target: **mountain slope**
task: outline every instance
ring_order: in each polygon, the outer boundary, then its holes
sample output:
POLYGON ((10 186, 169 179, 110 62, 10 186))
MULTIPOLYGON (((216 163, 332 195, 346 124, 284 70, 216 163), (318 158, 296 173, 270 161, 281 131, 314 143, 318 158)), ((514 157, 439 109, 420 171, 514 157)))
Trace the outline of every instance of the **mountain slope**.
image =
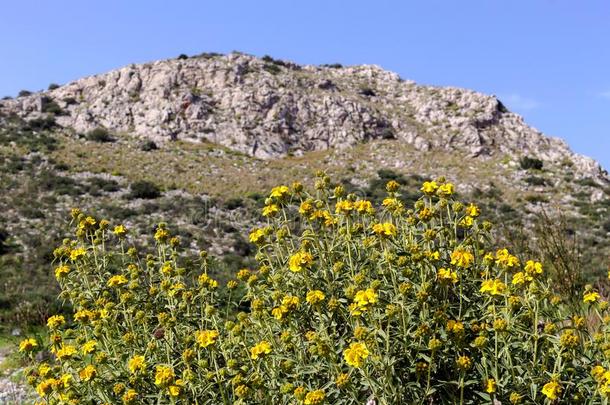
POLYGON ((66 212, 75 205, 93 211, 97 216, 126 223, 135 233, 148 233, 161 219, 179 227, 184 244, 194 250, 204 248, 221 257, 227 272, 248 264, 252 249, 246 241, 247 229, 260 221, 259 210, 270 187, 310 177, 314 170, 324 170, 348 190, 378 201, 389 178, 402 182, 404 203, 411 204, 422 180, 444 175, 458 185, 459 193, 483 206, 483 216, 496 222, 499 238, 521 244, 514 249, 537 249, 536 223, 543 212, 566 217, 565 234, 579 241, 583 250, 582 268, 573 268, 594 282, 603 274, 610 252, 609 234, 610 182, 607 172, 591 159, 573 153, 562 140, 547 137, 525 124, 521 117, 506 110, 497 98, 462 89, 421 86, 374 66, 300 66, 287 62, 235 53, 227 55, 208 54, 132 66, 82 79, 54 89, 0 102, 0 237, 0 268, 5 282, 0 293, 0 306, 7 319, 43 317, 53 294, 49 262, 52 246, 65 236, 66 212))
POLYGON ((432 149, 459 150, 474 156, 535 154, 545 161, 559 163, 569 159, 580 173, 596 176, 601 168, 591 159, 573 154, 562 140, 547 137, 524 123, 521 117, 508 111, 497 98, 463 89, 421 86, 375 66, 336 67, 300 66, 266 57, 262 59, 235 53, 224 56, 209 54, 193 58, 169 60, 125 67, 105 74, 85 78, 44 93, 4 102, 6 109, 27 116, 44 110, 50 99, 56 102, 65 114, 57 118, 57 124, 82 132, 100 127, 158 141, 176 139, 213 142, 255 157, 274 158, 316 150, 350 146, 373 139, 396 139, 410 144, 423 151, 432 149))

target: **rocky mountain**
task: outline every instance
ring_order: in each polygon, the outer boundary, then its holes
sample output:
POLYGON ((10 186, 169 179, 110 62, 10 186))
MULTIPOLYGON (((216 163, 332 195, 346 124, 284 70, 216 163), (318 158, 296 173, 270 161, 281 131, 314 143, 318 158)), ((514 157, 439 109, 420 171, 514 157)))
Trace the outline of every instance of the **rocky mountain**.
POLYGON ((225 55, 207 54, 129 66, 36 93, 23 92, 18 98, 0 100, 0 280, 0 320, 44 318, 54 293, 49 261, 53 245, 65 237, 66 212, 76 205, 106 219, 124 222, 135 234, 148 233, 161 219, 175 225, 183 243, 194 250, 206 249, 217 255, 226 272, 250 264, 252 249, 246 238, 248 229, 260 220, 259 211, 271 186, 309 178, 314 170, 324 170, 347 189, 379 202, 387 179, 395 179, 403 184, 405 204, 413 204, 421 181, 443 175, 458 184, 462 198, 480 203, 484 216, 496 223, 500 241, 512 244, 517 251, 540 249, 540 216, 558 218, 560 240, 578 251, 578 263, 570 266, 593 283, 604 274, 610 255, 610 176, 595 160, 573 153, 562 139, 548 137, 525 123, 521 116, 508 111, 498 98, 464 89, 417 85, 377 66, 302 66, 269 57, 258 58, 240 53, 225 55))
POLYGON ((239 53, 226 55, 205 54, 198 57, 168 60, 129 66, 104 74, 84 78, 49 91, 2 102, 4 110, 26 117, 35 117, 47 110, 49 103, 56 103, 63 113, 55 119, 60 126, 84 133, 99 127, 159 142, 178 139, 199 142, 205 140, 257 158, 270 159, 333 148, 345 148, 376 139, 392 139, 412 145, 419 151, 439 149, 464 152, 469 156, 485 158, 489 156, 507 154, 511 156, 535 155, 546 162, 555 164, 572 163, 579 175, 605 178, 602 169, 591 159, 574 154, 562 140, 548 137, 526 124, 520 116, 507 110, 498 98, 463 89, 422 86, 376 66, 302 66, 266 57, 261 59, 239 53))

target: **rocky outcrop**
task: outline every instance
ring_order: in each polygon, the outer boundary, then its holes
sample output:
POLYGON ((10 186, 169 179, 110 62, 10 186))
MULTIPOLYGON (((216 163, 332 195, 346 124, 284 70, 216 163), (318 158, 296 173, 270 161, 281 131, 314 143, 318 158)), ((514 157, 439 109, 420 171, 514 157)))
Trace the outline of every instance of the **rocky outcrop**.
POLYGON ((226 55, 208 55, 128 66, 108 73, 84 78, 50 91, 3 102, 4 109, 30 118, 42 113, 50 99, 65 112, 56 118, 57 123, 82 133, 101 126, 119 134, 123 133, 160 142, 173 139, 214 142, 243 153, 265 159, 301 154, 313 150, 348 147, 375 139, 393 139, 411 144, 420 150, 441 149, 463 151, 474 157, 501 155, 515 156, 532 155, 549 162, 572 165, 586 177, 606 176, 594 160, 572 153, 564 141, 546 136, 526 124, 519 115, 509 112, 497 98, 464 89, 421 86, 375 66, 300 66, 266 57, 262 59, 238 53, 226 55))

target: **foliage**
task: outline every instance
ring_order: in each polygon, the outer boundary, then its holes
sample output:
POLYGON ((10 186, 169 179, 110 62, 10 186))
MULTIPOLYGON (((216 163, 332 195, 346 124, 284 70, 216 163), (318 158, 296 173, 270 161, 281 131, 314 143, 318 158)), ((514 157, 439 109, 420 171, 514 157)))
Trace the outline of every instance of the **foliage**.
POLYGON ((525 156, 520 159, 519 164, 520 162, 520 167, 524 170, 534 169, 537 170, 541 170, 543 166, 543 161, 539 159, 534 157, 525 156))
POLYGON ((129 198, 132 199, 140 198, 143 199, 155 199, 161 196, 161 192, 158 186, 151 182, 147 181, 138 181, 131 184, 129 198))
MULTIPOLYGON (((541 263, 514 256, 505 249, 490 252, 490 224, 479 219, 480 209, 454 200, 454 186, 440 179, 423 183, 422 194, 411 210, 402 205, 398 182, 387 182, 387 196, 379 207, 345 192, 341 185, 333 189, 329 178, 321 172, 310 194, 298 183, 273 188, 262 213, 268 223, 251 231, 249 240, 257 245, 257 269, 242 269, 222 289, 212 277, 213 267, 205 251, 197 258, 186 257, 165 224, 159 224, 154 235, 156 247, 148 254, 131 246, 127 228, 72 210, 75 239, 66 241, 54 251, 56 262, 55 274, 62 289, 61 297, 72 302, 75 312, 69 319, 59 316, 49 318, 50 346, 57 362, 33 365, 28 372, 29 381, 47 402, 167 403, 270 404, 362 404, 371 398, 378 404, 423 403, 606 403, 610 391, 608 305, 595 290, 588 288, 578 306, 564 304, 541 263)), ((25 338, 19 349, 33 358, 44 342, 25 338)))
POLYGON ((151 140, 145 140, 140 146, 140 150, 147 152, 150 151, 157 150, 158 148, 157 144, 153 141, 151 140))
POLYGON ((106 128, 99 127, 90 131, 86 134, 86 138, 91 141, 102 143, 108 143, 116 141, 114 138, 106 128))

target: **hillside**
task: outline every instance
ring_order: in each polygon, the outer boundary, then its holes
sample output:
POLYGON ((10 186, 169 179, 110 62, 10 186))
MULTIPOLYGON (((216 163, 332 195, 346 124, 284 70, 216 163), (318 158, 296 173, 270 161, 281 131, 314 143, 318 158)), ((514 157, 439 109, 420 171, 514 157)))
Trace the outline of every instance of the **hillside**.
MULTIPOLYGON (((497 98, 463 89, 422 86, 375 66, 300 66, 293 63, 235 53, 227 55, 206 54, 126 67, 43 91, 0 101, 0 259, 3 282, 0 292, 0 309, 5 320, 15 322, 45 318, 55 290, 49 263, 53 246, 65 236, 69 209, 78 206, 147 233, 162 219, 181 231, 182 244, 194 250, 207 249, 219 258, 228 272, 250 264, 253 249, 246 239, 248 229, 260 220, 258 212, 271 186, 309 177, 314 170, 325 170, 338 183, 355 192, 378 200, 386 180, 395 178, 413 192, 426 179, 444 176, 459 185, 458 191, 466 199, 479 201, 485 218, 494 221, 499 236, 512 242, 518 251, 537 251, 542 211, 552 218, 562 218, 561 236, 571 243, 575 240, 582 249, 582 267, 572 269, 592 283, 604 275, 610 255, 610 176, 594 160, 573 153, 562 140, 545 136, 511 112, 497 98)), ((416 198, 405 191, 402 198, 408 203, 416 198)))

